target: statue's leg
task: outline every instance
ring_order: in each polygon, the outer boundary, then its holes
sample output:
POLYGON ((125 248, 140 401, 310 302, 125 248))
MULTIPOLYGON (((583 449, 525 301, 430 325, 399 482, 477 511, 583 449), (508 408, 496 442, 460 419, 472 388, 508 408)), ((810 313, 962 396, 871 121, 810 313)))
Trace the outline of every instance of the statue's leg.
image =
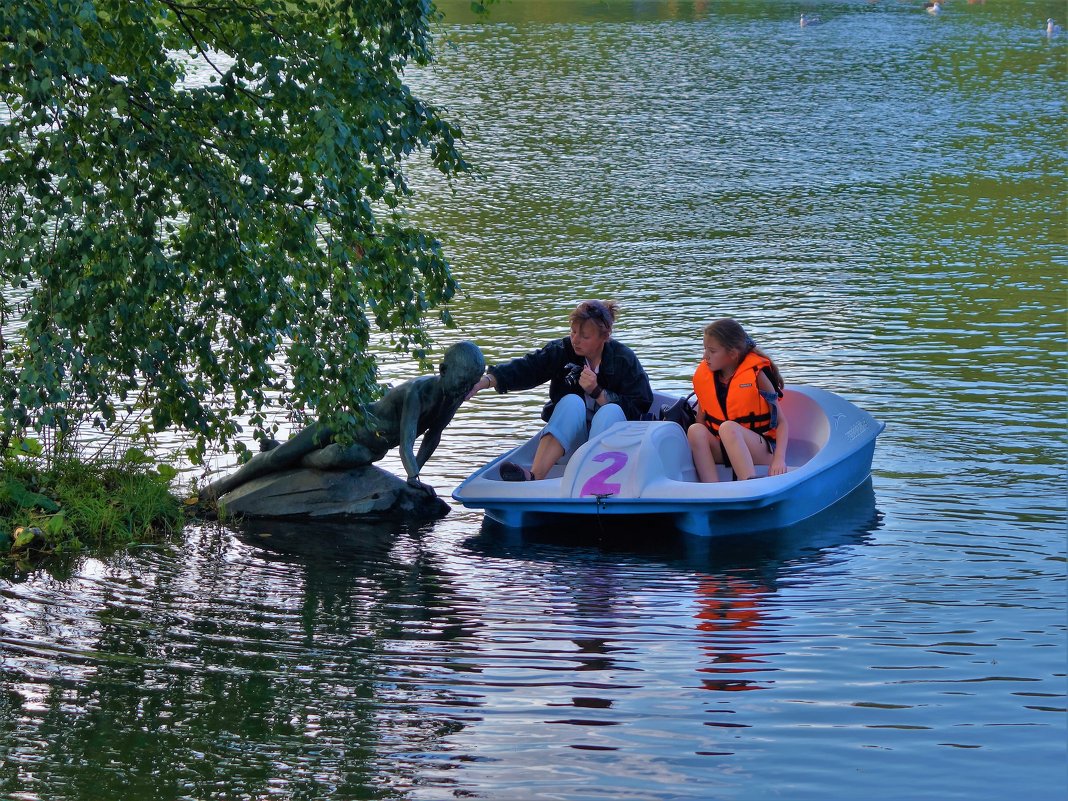
POLYGON ((300 464, 305 467, 327 470, 345 469, 370 464, 384 456, 384 451, 375 451, 362 444, 358 443, 343 447, 335 443, 326 447, 307 453, 302 459, 300 464))
POLYGON ((202 494, 209 498, 217 498, 254 479, 274 472, 278 472, 297 465, 305 455, 315 450, 324 437, 330 437, 330 430, 313 423, 291 439, 269 451, 258 454, 232 474, 207 486, 202 494))

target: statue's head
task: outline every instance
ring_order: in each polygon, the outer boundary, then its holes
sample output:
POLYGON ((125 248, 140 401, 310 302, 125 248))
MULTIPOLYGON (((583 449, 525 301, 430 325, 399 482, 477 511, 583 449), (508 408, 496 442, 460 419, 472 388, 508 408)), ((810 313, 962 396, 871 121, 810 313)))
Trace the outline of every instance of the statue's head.
POLYGON ((446 350, 439 368, 445 394, 463 397, 479 379, 485 371, 485 360, 478 346, 468 341, 462 341, 451 346, 446 350))

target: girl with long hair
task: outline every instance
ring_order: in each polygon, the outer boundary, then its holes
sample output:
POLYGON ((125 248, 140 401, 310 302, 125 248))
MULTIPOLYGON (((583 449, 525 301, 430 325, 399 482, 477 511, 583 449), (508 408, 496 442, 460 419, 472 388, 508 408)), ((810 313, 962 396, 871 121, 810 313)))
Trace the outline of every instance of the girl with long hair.
POLYGON ((736 320, 725 318, 710 323, 704 330, 704 356, 694 375, 693 382, 698 401, 697 422, 689 427, 687 435, 698 476, 702 482, 718 481, 717 463, 731 467, 739 481, 756 477, 756 465, 768 465, 768 476, 782 475, 787 470, 785 458, 788 433, 787 419, 778 405, 778 399, 782 397, 783 381, 776 365, 755 343, 736 320))

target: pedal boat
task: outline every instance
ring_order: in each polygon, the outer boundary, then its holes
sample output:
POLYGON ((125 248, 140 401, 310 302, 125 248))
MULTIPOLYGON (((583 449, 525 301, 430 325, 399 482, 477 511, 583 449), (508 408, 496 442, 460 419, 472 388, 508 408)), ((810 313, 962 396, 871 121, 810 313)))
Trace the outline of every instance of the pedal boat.
MULTIPOLYGON (((786 474, 768 477, 766 467, 758 467, 758 477, 747 481, 732 480, 731 470, 720 466, 719 483, 699 483, 683 427, 671 421, 619 422, 575 451, 566 463, 557 463, 544 480, 511 483, 500 478, 500 464, 509 460, 528 467, 533 461, 538 435, 479 468, 456 488, 452 497, 465 507, 485 510, 485 515, 510 528, 534 527, 598 516, 655 516, 690 534, 704 536, 767 530, 791 526, 833 505, 869 478, 876 439, 885 424, 834 393, 809 386, 788 386, 780 403, 789 423, 786 474)), ((678 399, 656 392, 652 410, 678 399)))

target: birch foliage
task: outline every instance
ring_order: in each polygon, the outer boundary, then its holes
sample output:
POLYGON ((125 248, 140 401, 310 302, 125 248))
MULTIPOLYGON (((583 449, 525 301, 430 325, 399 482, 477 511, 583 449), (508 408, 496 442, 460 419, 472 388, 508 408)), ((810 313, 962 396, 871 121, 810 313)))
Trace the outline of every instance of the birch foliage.
POLYGON ((389 333, 398 349, 426 357, 429 325, 437 316, 449 323, 447 305, 457 288, 437 238, 405 221, 406 159, 420 150, 447 180, 469 170, 458 148, 460 131, 404 84, 404 67, 429 64, 435 7, 427 0, 6 0, 0 6, 0 332, 0 399, 5 437, 33 429, 66 432, 86 421, 103 429, 116 427, 131 410, 144 409, 152 429, 178 427, 196 435, 194 458, 209 444, 235 441, 242 416, 263 427, 269 406, 281 403, 320 414, 342 430, 379 388, 369 342, 376 329, 389 333), (186 73, 194 67, 212 78, 193 85, 186 73))

